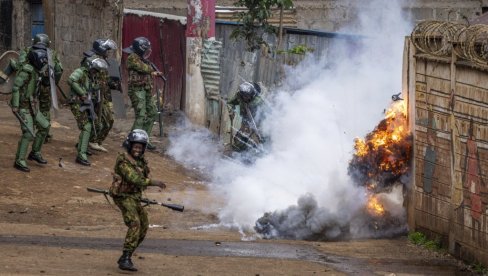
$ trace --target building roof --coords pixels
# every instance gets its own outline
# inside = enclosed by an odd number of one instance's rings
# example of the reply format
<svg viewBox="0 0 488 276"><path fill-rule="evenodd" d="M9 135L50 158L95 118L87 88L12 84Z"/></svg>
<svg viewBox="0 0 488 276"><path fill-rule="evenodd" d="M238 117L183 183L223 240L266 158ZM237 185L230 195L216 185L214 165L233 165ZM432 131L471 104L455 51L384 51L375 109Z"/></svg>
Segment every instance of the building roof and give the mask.
<svg viewBox="0 0 488 276"><path fill-rule="evenodd" d="M166 19L180 21L181 24L186 25L187 18L183 16L178 16L169 14L152 12L143 10L125 9L124 10L124 14L132 14L140 16L151 16L163 19Z"/></svg>

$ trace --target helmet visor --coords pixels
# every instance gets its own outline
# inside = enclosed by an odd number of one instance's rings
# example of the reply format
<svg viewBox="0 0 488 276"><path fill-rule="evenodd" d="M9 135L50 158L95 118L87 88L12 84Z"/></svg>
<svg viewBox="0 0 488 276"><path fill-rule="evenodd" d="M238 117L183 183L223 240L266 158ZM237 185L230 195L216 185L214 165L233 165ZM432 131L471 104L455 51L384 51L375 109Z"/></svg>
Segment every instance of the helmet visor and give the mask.
<svg viewBox="0 0 488 276"><path fill-rule="evenodd" d="M105 40L101 45L104 48L111 50L116 50L117 48L117 44L115 43L116 42L110 39Z"/></svg>
<svg viewBox="0 0 488 276"><path fill-rule="evenodd" d="M145 59L149 58L150 54L151 56L152 50L153 49L149 48L144 52L144 56L143 54L144 59Z"/></svg>

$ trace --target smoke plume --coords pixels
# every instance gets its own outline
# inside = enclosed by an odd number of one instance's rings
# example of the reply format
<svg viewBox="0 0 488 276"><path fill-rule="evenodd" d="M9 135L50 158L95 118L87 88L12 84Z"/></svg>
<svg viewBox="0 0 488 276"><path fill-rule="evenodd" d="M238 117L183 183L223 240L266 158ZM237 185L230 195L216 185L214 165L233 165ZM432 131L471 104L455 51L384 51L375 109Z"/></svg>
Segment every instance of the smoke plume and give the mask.
<svg viewBox="0 0 488 276"><path fill-rule="evenodd" d="M397 226L394 231L404 229L401 196L386 195L379 200L396 210L392 221L370 220L370 216L363 214L365 204L368 199L363 187L358 186L348 175L348 165L353 153L355 137L362 137L373 129L384 116L382 111L389 106L391 95L401 92L402 60L404 38L411 29L411 25L403 20L400 2L385 1L370 1L360 7L350 7L361 12L356 23L341 32L357 34L354 40L332 39L327 55L320 59L309 57L296 67L288 68L284 85L271 93L269 112L263 122L262 130L269 141L266 154L259 157L251 164L222 158L210 134L204 130L185 130L171 140L170 156L191 166L202 168L212 176L211 191L224 200L224 205L218 212L222 223L234 225L246 231L256 231L266 238L283 238L324 240L351 237L378 236L375 230L385 222ZM401 195L401 189L391 189Z"/></svg>

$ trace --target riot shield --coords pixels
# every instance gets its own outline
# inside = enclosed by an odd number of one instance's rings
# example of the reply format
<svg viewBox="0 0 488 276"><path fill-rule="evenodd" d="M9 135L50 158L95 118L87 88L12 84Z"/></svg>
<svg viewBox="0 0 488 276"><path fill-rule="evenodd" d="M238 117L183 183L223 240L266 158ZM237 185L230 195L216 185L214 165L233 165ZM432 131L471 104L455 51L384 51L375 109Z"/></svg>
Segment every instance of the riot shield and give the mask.
<svg viewBox="0 0 488 276"><path fill-rule="evenodd" d="M125 102L123 97L122 84L121 85L122 80L121 76L120 65L117 60L111 58L107 60L109 66L108 70L109 78L111 83L118 83L117 89L111 88L111 96L113 104L115 117L121 119L126 119L126 113Z"/></svg>
<svg viewBox="0 0 488 276"><path fill-rule="evenodd" d="M14 51L5 51L0 57L0 94L7 94L11 92L17 68L13 68L11 64L11 60L17 61L19 57L19 53Z"/></svg>
<svg viewBox="0 0 488 276"><path fill-rule="evenodd" d="M47 49L48 61L48 69L50 88L52 106L55 110L59 110L56 86L54 71L54 63L52 54L53 54L52 50L51 49Z"/></svg>

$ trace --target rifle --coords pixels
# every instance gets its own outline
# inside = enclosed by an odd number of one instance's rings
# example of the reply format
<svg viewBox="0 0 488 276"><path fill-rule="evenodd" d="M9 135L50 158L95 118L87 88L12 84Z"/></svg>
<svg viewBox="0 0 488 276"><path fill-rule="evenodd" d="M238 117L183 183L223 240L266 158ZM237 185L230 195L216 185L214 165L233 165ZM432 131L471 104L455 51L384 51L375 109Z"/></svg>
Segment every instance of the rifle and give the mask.
<svg viewBox="0 0 488 276"><path fill-rule="evenodd" d="M95 120L97 119L97 115L95 111L94 105L92 99L91 91L90 90L87 94L87 99L82 102L79 110L81 111L79 112L84 112L88 110L88 117L92 123L94 134L95 138L97 136L95 123L96 124Z"/></svg>
<svg viewBox="0 0 488 276"><path fill-rule="evenodd" d="M176 211L182 212L184 211L184 207L183 205L173 204L164 203L149 199L145 198L139 199L141 200L139 201L148 205L152 204L153 205L158 205L169 208L170 209ZM91 192L100 193L104 194L105 196L110 194L108 190L105 190L97 188L93 188L87 187L87 191Z"/></svg>
<svg viewBox="0 0 488 276"><path fill-rule="evenodd" d="M159 87L156 87L157 101L158 118L160 134L160 137L164 136L163 135L162 123L162 119L161 115L162 115L161 105L160 96L161 98L161 93ZM166 83L167 79L162 75L160 70L159 70L155 64L148 60L144 60L144 62L145 62L151 66L153 70L157 72L159 77Z"/></svg>

